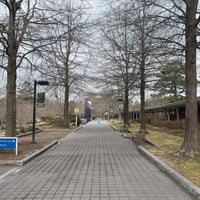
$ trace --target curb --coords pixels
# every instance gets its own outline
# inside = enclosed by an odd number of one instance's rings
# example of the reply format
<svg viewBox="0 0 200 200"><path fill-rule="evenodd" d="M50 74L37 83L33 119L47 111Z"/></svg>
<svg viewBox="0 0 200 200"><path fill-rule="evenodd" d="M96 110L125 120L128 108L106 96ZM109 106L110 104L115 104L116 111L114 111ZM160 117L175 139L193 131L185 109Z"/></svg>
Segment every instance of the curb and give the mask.
<svg viewBox="0 0 200 200"><path fill-rule="evenodd" d="M19 171L21 170L17 167L15 168L10 170L0 176L0 185L2 183L11 176L14 175Z"/></svg>
<svg viewBox="0 0 200 200"><path fill-rule="evenodd" d="M0 161L0 164L1 166L6 165L11 165L16 166L16 167L6 172L0 176L0 184L2 183L11 176L12 176L18 173L21 169L21 167L22 167L30 161L34 159L36 157L43 153L60 142L65 138L65 137L59 140L56 140L51 143L43 148L37 151L26 158L22 160L14 160ZM82 128L81 126L73 131L68 135L66 137L67 137Z"/></svg>
<svg viewBox="0 0 200 200"><path fill-rule="evenodd" d="M58 140L55 140L55 141L51 143L43 148L39 150L27 157L22 160L1 160L0 163L1 166L6 165L21 166L25 165L25 164L39 155L46 151L50 148L57 144L58 142Z"/></svg>
<svg viewBox="0 0 200 200"><path fill-rule="evenodd" d="M176 171L169 166L161 160L159 159L148 151L142 147L140 146L138 146L138 150L150 160L161 170L165 172L171 176L174 179L187 191L191 194L196 197L196 199L200 200L200 188L195 185L187 179L181 175Z"/></svg>
<svg viewBox="0 0 200 200"><path fill-rule="evenodd" d="M9 177L14 175L18 173L24 165L39 155L46 151L50 148L57 144L58 142L58 140L55 141L50 144L46 146L40 150L32 154L26 158L22 160L14 160L4 161L0 161L0 165L11 165L16 166L16 167L6 172L0 176L0 184L2 183L9 178Z"/></svg>
<svg viewBox="0 0 200 200"><path fill-rule="evenodd" d="M115 130L115 131L119 131L120 130L116 128L109 123L109 126Z"/></svg>
<svg viewBox="0 0 200 200"><path fill-rule="evenodd" d="M38 150L29 156L25 158L22 160L0 160L0 166L8 165L15 166L22 166L24 165L33 159L49 149L60 142L60 141L66 137L67 137L77 131L83 127L78 127L78 128L74 130L69 134L63 138L62 138L58 140L53 141L53 142L39 150ZM25 135L20 136L22 137Z"/></svg>
<svg viewBox="0 0 200 200"><path fill-rule="evenodd" d="M18 138L27 136L32 135L32 132L29 132L25 133L19 134L15 137L19 137ZM35 134L42 132L42 130L37 130L36 132L35 130Z"/></svg>
<svg viewBox="0 0 200 200"><path fill-rule="evenodd" d="M55 140L55 141L51 143L43 148L37 151L31 155L21 161L23 167L23 165L24 165L33 159L46 151L57 144L58 144L58 140Z"/></svg>
<svg viewBox="0 0 200 200"><path fill-rule="evenodd" d="M123 137L128 138L126 134L121 132L119 132L121 131L110 124L108 125L116 131L120 133L119 134Z"/></svg>
<svg viewBox="0 0 200 200"><path fill-rule="evenodd" d="M190 181L181 175L176 171L161 160L159 159L144 148L136 145L138 149L138 151L142 153L145 156L154 164L162 171L168 174L169 175L176 181L189 193L195 197L195 199L200 200L200 188L198 187ZM145 139L145 141L153 146L158 147L159 147L159 145L152 142L152 141ZM121 135L125 137L127 137L126 134L120 132ZM117 129L111 125L110 125L114 130L119 131L118 129Z"/></svg>
<svg viewBox="0 0 200 200"><path fill-rule="evenodd" d="M155 147L159 148L161 146L157 144L148 139L145 138L145 141L149 144Z"/></svg>

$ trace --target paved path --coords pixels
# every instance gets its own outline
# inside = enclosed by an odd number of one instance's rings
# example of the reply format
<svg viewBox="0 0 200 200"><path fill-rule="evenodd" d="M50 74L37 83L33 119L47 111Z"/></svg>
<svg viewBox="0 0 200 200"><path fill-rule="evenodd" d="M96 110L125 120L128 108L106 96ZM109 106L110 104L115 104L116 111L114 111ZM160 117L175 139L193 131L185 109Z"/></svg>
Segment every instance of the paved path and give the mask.
<svg viewBox="0 0 200 200"><path fill-rule="evenodd" d="M191 200L192 198L186 193L174 182L170 178L164 174L139 153L131 141L122 137L104 122L98 125L96 121L92 121L77 132L68 136L57 145L32 161L26 165L17 173L4 182L0 184L0 199L12 200L11 199L39 200L43 199L47 200L51 199L56 200L64 199L65 200Z"/></svg>

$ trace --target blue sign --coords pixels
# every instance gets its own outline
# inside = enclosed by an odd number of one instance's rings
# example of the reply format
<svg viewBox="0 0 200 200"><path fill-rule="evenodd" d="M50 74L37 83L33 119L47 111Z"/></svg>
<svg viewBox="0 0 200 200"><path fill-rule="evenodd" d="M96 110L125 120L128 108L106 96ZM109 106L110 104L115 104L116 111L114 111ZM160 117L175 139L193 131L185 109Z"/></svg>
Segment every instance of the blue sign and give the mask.
<svg viewBox="0 0 200 200"><path fill-rule="evenodd" d="M18 144L17 146L18 142L17 137L3 137L1 138L0 139L0 149L14 149L15 147L16 151L16 156L17 154L17 152L18 148L17 150Z"/></svg>

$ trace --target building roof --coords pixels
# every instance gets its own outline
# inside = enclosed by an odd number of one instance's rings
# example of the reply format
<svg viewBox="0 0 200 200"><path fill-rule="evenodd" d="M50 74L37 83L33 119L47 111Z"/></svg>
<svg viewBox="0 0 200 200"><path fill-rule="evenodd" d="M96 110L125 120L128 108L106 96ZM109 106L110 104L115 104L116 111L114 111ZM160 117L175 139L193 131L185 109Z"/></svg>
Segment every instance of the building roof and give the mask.
<svg viewBox="0 0 200 200"><path fill-rule="evenodd" d="M172 108L176 108L185 107L186 101L184 100L180 101L179 101L171 103L167 103L155 106L147 107L146 106L145 111L158 110L168 109ZM197 100L199 106L200 104L200 97L197 97ZM133 111L137 112L140 110L135 110Z"/></svg>

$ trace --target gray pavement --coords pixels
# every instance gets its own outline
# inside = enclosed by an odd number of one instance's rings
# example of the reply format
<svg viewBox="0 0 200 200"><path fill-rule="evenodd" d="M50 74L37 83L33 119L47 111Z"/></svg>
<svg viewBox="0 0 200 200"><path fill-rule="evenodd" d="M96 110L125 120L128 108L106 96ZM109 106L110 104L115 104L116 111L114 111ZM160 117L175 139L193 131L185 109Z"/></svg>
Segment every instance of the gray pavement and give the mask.
<svg viewBox="0 0 200 200"><path fill-rule="evenodd" d="M193 198L188 194L177 184L173 180L163 173L141 154L130 140L124 138L115 131L105 122L98 125L96 121L92 121L76 132L66 137L57 145L50 149L27 164L6 180L0 184L0 199L7 199L5 200L18 199L35 200L47 199L59 200L57 199L72 200L161 200L190 200Z"/></svg>

